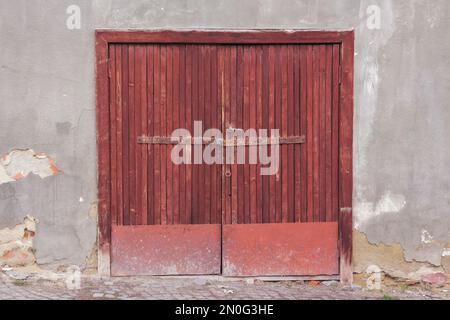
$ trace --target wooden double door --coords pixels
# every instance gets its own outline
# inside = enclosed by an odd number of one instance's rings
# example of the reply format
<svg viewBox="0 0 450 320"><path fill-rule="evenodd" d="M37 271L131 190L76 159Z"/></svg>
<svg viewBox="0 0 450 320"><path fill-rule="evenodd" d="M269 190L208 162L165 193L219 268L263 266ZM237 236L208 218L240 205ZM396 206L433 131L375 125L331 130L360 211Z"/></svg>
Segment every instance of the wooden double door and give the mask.
<svg viewBox="0 0 450 320"><path fill-rule="evenodd" d="M339 203L339 117L341 65L341 44L214 44L112 43L108 49L110 135L111 217L111 274L116 275L168 275L223 274L229 276L339 275L338 225ZM246 146L246 163L198 163L175 165L170 156L175 145L168 139L175 129L184 128L194 134L194 121L202 123L202 132L215 128L225 132L238 129L279 129L280 141L289 141L279 146L278 170L272 175L261 175L261 170L268 164L249 164L249 152L260 146ZM209 145L201 143L200 148L205 149Z"/></svg>

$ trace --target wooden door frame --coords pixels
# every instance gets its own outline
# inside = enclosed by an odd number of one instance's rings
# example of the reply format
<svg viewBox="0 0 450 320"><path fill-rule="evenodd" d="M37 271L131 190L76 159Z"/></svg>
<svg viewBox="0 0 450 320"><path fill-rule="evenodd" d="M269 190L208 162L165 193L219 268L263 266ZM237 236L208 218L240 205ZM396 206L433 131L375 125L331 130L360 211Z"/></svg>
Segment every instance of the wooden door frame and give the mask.
<svg viewBox="0 0 450 320"><path fill-rule="evenodd" d="M96 30L95 35L96 65L96 104L98 195L98 271L100 275L110 276L111 220L110 208L111 204L110 143L109 84L108 68L109 45L113 43L156 43L223 44L341 44L341 66L339 128L339 236L340 276L341 282L345 284L351 284L353 279L352 262L352 235L353 231L352 216L353 176L353 97L354 53L354 31L293 31L271 30L237 31L173 31L169 30L151 31Z"/></svg>

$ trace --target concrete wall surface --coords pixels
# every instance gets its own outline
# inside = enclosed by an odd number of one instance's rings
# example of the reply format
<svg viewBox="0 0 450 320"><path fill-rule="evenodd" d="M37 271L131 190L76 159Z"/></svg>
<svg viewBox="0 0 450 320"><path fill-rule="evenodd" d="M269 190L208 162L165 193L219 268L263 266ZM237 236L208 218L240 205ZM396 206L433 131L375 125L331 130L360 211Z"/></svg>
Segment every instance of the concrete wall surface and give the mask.
<svg viewBox="0 0 450 320"><path fill-rule="evenodd" d="M0 255L2 246L11 246L10 232L15 226L21 230L32 221L37 224L33 244L19 244L31 246L38 263L44 265L72 264L86 266L96 243L96 160L94 30L99 28L132 29L276 29L356 30L355 64L354 183L355 271L360 272L373 263L398 276L409 276L424 267L445 267L449 257L450 200L450 2L446 0L205 0L18 0L14 1L0 0ZM80 14L80 29L76 23L77 7Z"/></svg>

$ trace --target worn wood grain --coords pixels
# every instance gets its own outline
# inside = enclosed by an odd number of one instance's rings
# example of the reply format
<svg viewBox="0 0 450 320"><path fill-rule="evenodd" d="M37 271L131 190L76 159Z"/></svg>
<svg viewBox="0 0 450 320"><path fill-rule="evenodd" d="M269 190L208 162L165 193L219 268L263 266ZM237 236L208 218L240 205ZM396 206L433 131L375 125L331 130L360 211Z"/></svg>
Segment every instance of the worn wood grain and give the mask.
<svg viewBox="0 0 450 320"><path fill-rule="evenodd" d="M97 134L99 177L99 257L104 261L102 270L107 270L111 239L111 226L210 224L240 225L338 222L340 272L342 283L351 283L352 187L353 66L354 36L352 32L282 32L271 31L249 32L184 32L96 31ZM203 120L204 130L215 127L226 128L281 129L282 138L280 170L276 176L260 177L261 166L248 164L249 150L255 146L245 143L247 164L225 166L188 165L176 166L169 160L173 144L138 144L138 136L169 136L175 128L185 127L191 130L194 120Z"/></svg>

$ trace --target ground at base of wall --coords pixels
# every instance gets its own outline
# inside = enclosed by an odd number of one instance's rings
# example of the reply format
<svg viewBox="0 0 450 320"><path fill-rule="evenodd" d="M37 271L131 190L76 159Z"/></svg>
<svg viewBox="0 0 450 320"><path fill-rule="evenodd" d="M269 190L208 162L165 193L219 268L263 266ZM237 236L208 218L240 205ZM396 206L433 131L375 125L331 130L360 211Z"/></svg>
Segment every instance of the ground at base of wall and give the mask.
<svg viewBox="0 0 450 320"><path fill-rule="evenodd" d="M415 300L425 299L430 300L450 300L450 286L435 288L417 285L400 286L384 285L382 290L369 291L364 286L356 285L349 287L342 287L337 281L295 281L269 282L250 279L236 280L229 280L218 277L147 277L105 278L89 275L82 275L78 278L71 276L51 278L20 273L18 270L11 273L0 272L0 300L17 299L60 299L64 300L69 299L98 300L96 299L125 300L143 299L148 300L182 299L197 300L217 299L262 300L323 300L365 300L369 299L390 300L400 299Z"/></svg>

